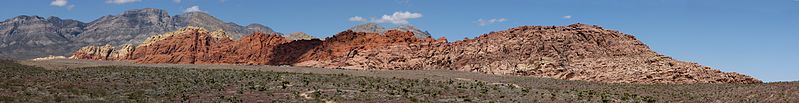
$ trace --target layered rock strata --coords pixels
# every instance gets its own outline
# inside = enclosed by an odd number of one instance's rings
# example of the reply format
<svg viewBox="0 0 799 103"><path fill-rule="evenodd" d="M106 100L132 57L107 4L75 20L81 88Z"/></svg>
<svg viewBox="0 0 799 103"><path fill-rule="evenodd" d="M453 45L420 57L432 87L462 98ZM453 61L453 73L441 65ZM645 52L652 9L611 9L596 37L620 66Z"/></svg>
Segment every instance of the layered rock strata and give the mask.
<svg viewBox="0 0 799 103"><path fill-rule="evenodd" d="M488 33L475 38L452 42L448 42L445 38L433 39L429 37L420 38L410 31L390 30L382 33L345 31L323 40L314 39L308 40L291 40L276 34L255 33L236 41L198 29L181 31L148 44L138 46L127 60L135 60L140 63L226 64L288 65L325 68L366 69L401 70L432 69L443 69L503 75L519 75L561 79L616 83L759 83L762 82L746 75L724 72L694 63L679 61L652 51L644 44L632 36L617 31L607 30L597 26L581 24L574 24L567 26L524 26L502 31ZM93 60L97 56L78 56ZM104 49L99 49L98 52L109 52Z"/></svg>

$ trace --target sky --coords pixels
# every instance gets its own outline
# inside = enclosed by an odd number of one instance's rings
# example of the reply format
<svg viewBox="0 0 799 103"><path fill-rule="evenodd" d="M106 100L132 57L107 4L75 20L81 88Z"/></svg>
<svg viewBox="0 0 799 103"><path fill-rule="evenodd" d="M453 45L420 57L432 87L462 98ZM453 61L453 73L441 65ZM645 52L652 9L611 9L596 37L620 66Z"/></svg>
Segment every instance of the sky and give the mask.
<svg viewBox="0 0 799 103"><path fill-rule="evenodd" d="M657 52L680 60L698 63L728 72L736 72L750 75L767 82L799 80L799 30L799 0L283 0L279 1L267 0L4 0L0 5L0 19L6 19L21 15L55 16L65 19L73 19L85 22L90 22L104 15L117 15L129 9L154 8L167 10L170 15L178 15L187 12L205 12L225 21L245 25L252 23L264 24L281 33L304 32L317 37L329 37L352 26L366 22L376 22L389 27L397 25L413 25L423 30L427 30L435 37L445 37L452 41L475 37L487 33L525 25L567 25L575 23L591 24L633 35Z"/></svg>

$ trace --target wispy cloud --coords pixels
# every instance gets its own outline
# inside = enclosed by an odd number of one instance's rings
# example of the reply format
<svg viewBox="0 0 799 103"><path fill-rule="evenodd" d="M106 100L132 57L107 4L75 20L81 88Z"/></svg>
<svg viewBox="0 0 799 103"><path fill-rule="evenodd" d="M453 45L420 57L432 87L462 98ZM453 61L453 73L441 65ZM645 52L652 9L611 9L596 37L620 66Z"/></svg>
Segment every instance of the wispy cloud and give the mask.
<svg viewBox="0 0 799 103"><path fill-rule="evenodd" d="M478 22L477 20L478 25L483 26L491 24L499 23L504 22L508 20L507 18L495 18L491 19L487 19L489 20L482 19L478 19Z"/></svg>
<svg viewBox="0 0 799 103"><path fill-rule="evenodd" d="M401 24L406 24L410 23L407 21L410 19L422 18L422 14L420 13L415 13L404 11L406 12L396 12L391 15L384 15L379 19L374 22L382 23L386 23Z"/></svg>
<svg viewBox="0 0 799 103"><path fill-rule="evenodd" d="M68 1L66 0L54 0L49 4L52 6L63 7L67 5L68 3Z"/></svg>
<svg viewBox="0 0 799 103"><path fill-rule="evenodd" d="M176 3L181 3L183 1L181 0L171 0Z"/></svg>
<svg viewBox="0 0 799 103"><path fill-rule="evenodd" d="M358 16L353 16L355 17L351 17L350 16L349 21L362 22L368 22L368 20L362 17Z"/></svg>
<svg viewBox="0 0 799 103"><path fill-rule="evenodd" d="M201 11L200 7L195 5L195 6L190 7L184 10L185 13L192 12L207 12L202 10Z"/></svg>
<svg viewBox="0 0 799 103"><path fill-rule="evenodd" d="M52 6L60 7L64 7L68 10L72 10L75 6L76 5L72 5L68 4L68 1L66 0L54 0L49 4Z"/></svg>
<svg viewBox="0 0 799 103"><path fill-rule="evenodd" d="M121 4L125 4L130 3L139 2L142 0L107 0L106 3Z"/></svg>
<svg viewBox="0 0 799 103"><path fill-rule="evenodd" d="M563 16L560 18L566 19L570 19L574 17L570 15L565 15L567 16Z"/></svg>
<svg viewBox="0 0 799 103"><path fill-rule="evenodd" d="M383 15L381 18L377 19L372 18L371 22L382 23L404 24L409 24L409 21L407 20L421 18L423 14L419 13L410 12L406 11L402 12L398 11L399 12L395 12L391 15ZM369 20L359 16L354 16L349 19L350 21L363 22L369 22Z"/></svg>

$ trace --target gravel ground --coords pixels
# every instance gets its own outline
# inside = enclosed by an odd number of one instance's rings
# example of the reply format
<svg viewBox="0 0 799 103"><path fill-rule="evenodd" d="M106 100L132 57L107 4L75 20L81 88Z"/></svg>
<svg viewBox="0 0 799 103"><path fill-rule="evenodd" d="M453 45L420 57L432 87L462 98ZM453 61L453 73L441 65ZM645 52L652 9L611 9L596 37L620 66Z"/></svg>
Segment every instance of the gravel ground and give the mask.
<svg viewBox="0 0 799 103"><path fill-rule="evenodd" d="M280 66L243 65L215 64L136 64L129 61L103 61L61 59L59 60L33 61L17 61L21 64L41 67L53 71L62 71L118 67L123 66L155 68L190 68L202 70L211 70L260 71L266 73L294 73L320 75L345 75L349 78L354 77L378 78L378 81L407 80L413 81L426 80L432 80L438 83L442 82L445 84L449 83L453 86L466 85L475 85L480 84L479 88L494 88L498 86L504 88L518 88L516 89L502 89L486 91L494 95L487 95L479 93L465 92L466 99L462 98L450 98L445 96L393 98L395 100L412 102L421 99L428 102L455 102L468 100L474 102L492 102L496 100L500 102L514 102L534 101L543 102L547 101L556 102L651 102L785 102L799 102L799 82L781 82L758 84L624 84L575 81L531 77L495 75L456 71L440 70L354 70L311 68ZM296 97L283 99L314 99L318 102L331 101L345 101L354 99L347 99L330 92L342 93L357 97L362 95L358 95L353 88L320 88L318 89L305 89L294 91ZM387 92L379 92L384 97L363 97L368 99L357 99L354 101L378 101L388 99L390 95L383 95ZM421 88L435 88L447 90L443 87L425 85ZM511 96L525 98L505 99L497 98L504 96ZM379 82L388 85L402 82Z"/></svg>

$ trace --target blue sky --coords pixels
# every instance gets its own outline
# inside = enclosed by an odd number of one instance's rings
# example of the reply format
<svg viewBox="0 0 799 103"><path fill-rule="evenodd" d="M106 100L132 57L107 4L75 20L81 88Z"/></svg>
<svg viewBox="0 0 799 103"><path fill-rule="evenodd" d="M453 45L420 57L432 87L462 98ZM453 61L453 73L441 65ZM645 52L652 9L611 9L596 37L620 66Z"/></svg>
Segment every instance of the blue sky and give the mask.
<svg viewBox="0 0 799 103"><path fill-rule="evenodd" d="M362 22L352 18L358 16L368 21L379 22L387 26L399 24L405 21L431 33L435 37L445 36L452 41L487 33L525 25L566 25L579 22L598 25L633 35L658 52L685 61L695 62L724 71L744 73L765 81L799 81L799 45L799 0L489 0L287 0L283 1L261 0L85 0L13 0L5 0L0 6L0 18L6 19L21 15L56 16L66 19L73 19L88 22L105 15L116 15L126 10L144 8L156 8L168 10L171 15L177 15L194 6L199 9L223 20L244 25L252 23L264 24L280 32L305 32L318 37L327 37Z"/></svg>

